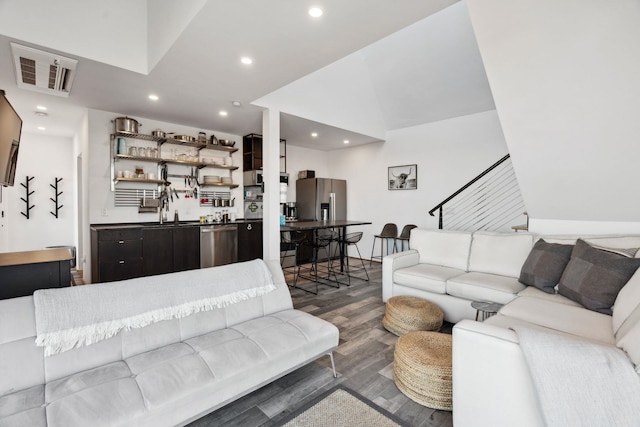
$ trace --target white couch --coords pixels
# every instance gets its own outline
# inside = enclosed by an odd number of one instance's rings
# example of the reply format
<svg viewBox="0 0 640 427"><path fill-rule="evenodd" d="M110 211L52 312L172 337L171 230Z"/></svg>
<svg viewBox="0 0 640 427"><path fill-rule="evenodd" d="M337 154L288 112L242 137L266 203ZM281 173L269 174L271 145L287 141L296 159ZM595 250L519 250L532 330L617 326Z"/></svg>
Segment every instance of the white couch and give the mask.
<svg viewBox="0 0 640 427"><path fill-rule="evenodd" d="M34 345L37 327L33 296L0 301L0 426L60 427L87 426L167 426L184 425L324 355L331 354L338 344L338 329L328 322L293 308L292 301L278 262L267 263L276 288L271 292L226 306L119 332L115 337L46 357L42 347ZM190 280L204 269L153 277L164 281L171 280L177 290L189 287ZM229 266L206 269L205 274L215 278L219 268L243 268L242 263Z"/></svg>
<svg viewBox="0 0 640 427"><path fill-rule="evenodd" d="M467 232L413 229L411 237L411 250L386 257L383 261L383 297L385 301L393 295L415 295L434 302L444 310L446 320L456 323L453 332L453 419L455 426L542 426L549 423L529 365L522 350L516 330L521 327L595 344L604 351L622 350L631 373L640 373L640 270L628 281L616 298L612 315L595 312L559 294L550 294L518 282L520 271L535 241L541 237L548 243L573 244L579 236L538 236L527 233L509 233ZM583 236L588 243L611 248L640 248L640 236ZM470 302L474 300L492 301L504 304L499 313L483 322L473 321L476 313ZM566 377L557 380L570 385L573 366L567 366ZM603 410L602 415L609 424L615 415ZM599 399L599 390L589 390L595 402ZM640 425L640 411L630 425ZM595 404L588 400L581 403L572 402L574 406ZM597 371L606 375L607 368L600 366ZM592 426L603 420L592 419ZM558 347L558 355L564 350ZM640 396L636 397L640 408ZM558 400L566 396L555 396Z"/></svg>

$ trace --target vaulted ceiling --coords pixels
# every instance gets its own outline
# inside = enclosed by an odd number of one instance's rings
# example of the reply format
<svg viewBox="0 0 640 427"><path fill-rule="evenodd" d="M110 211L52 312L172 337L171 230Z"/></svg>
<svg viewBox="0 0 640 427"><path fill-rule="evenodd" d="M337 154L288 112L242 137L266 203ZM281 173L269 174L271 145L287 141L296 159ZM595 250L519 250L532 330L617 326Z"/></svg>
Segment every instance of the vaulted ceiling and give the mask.
<svg viewBox="0 0 640 427"><path fill-rule="evenodd" d="M44 122L49 134L71 136L76 130L83 110L91 108L240 135L261 131L261 109L268 106L282 111L282 135L289 143L323 149L341 148L343 139L350 139L353 145L384 139L384 131L494 109L493 101L464 2L452 0L405 0L400 3L389 0L325 0L314 3L286 0L269 1L255 0L183 0L179 3L168 0L57 1L25 0L0 2L0 85L25 121L25 132L39 132L35 127ZM69 98L61 98L17 88L10 46L11 41L80 60ZM311 18L306 11L312 5L321 7L325 13L319 18ZM35 105L48 105L48 118L34 116ZM247 67L239 62L242 56L251 56L254 62ZM161 98L153 103L146 96L155 93ZM320 138L312 139L309 132L318 131ZM240 101L241 107L233 107L232 101ZM218 114L222 109L229 113L224 117Z"/></svg>

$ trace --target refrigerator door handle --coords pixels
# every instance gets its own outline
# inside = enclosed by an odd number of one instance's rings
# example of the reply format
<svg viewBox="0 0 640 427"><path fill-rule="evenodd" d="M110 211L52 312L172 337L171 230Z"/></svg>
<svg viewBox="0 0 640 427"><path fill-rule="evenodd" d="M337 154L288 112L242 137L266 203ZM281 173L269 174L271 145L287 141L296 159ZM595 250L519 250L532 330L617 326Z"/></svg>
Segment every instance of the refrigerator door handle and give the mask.
<svg viewBox="0 0 640 427"><path fill-rule="evenodd" d="M336 216L335 196L337 196L333 192L329 194L330 212L330 220L335 220Z"/></svg>

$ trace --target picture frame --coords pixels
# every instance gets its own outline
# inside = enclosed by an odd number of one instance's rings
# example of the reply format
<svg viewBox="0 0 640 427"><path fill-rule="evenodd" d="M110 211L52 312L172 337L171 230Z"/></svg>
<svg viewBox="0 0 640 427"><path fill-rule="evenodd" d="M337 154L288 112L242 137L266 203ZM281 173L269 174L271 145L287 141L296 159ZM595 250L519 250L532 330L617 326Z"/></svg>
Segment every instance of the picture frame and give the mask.
<svg viewBox="0 0 640 427"><path fill-rule="evenodd" d="M417 164L410 164L408 165L394 166L388 167L388 190L417 190Z"/></svg>

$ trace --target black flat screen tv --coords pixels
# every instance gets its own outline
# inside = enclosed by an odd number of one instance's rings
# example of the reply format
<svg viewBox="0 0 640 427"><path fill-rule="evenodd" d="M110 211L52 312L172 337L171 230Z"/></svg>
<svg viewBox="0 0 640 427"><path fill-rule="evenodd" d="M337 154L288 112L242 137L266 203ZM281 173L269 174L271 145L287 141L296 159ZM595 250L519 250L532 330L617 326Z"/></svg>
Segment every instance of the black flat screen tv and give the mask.
<svg viewBox="0 0 640 427"><path fill-rule="evenodd" d="M14 184L22 125L22 121L7 99L4 91L0 90L0 185L5 186L13 186Z"/></svg>

